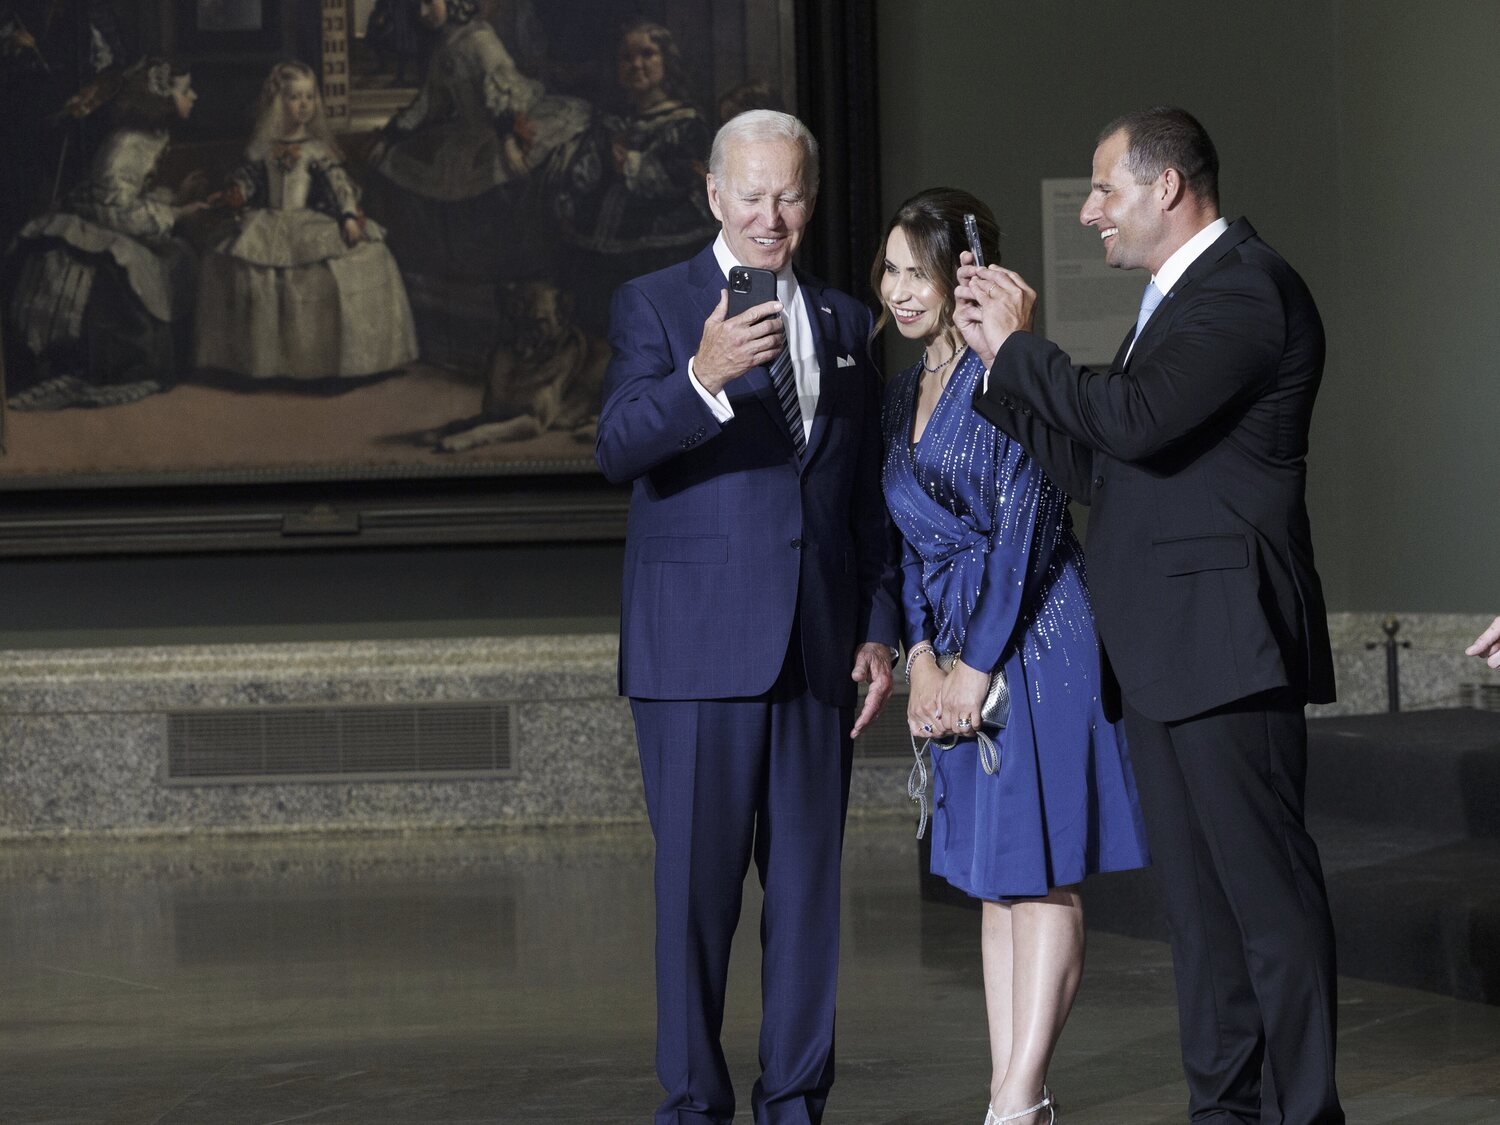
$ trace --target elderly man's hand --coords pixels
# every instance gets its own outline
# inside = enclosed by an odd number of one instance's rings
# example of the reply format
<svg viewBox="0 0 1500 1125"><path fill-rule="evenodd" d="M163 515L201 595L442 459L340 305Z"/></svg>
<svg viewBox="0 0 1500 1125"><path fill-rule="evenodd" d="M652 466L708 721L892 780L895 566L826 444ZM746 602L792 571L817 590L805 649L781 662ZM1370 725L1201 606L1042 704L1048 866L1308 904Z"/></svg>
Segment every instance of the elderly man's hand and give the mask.
<svg viewBox="0 0 1500 1125"><path fill-rule="evenodd" d="M1468 655L1484 658L1491 668L1500 668L1500 616L1497 616L1487 629L1465 650Z"/></svg>
<svg viewBox="0 0 1500 1125"><path fill-rule="evenodd" d="M955 322L966 341L988 368L1011 332L1032 330L1037 295L1018 274L999 266L975 267L970 252L963 251L955 291Z"/></svg>
<svg viewBox="0 0 1500 1125"><path fill-rule="evenodd" d="M719 302L704 324L702 337L694 359L693 371L699 383L711 394L717 394L725 385L754 367L772 363L785 345L785 330L780 301L770 301L753 307L732 318L726 318L729 291L723 289Z"/></svg>
<svg viewBox="0 0 1500 1125"><path fill-rule="evenodd" d="M851 732L851 738L856 738L877 718L893 688L893 680L891 672L891 652L888 646L868 641L856 650L851 677L858 682L866 682L870 685L861 711Z"/></svg>

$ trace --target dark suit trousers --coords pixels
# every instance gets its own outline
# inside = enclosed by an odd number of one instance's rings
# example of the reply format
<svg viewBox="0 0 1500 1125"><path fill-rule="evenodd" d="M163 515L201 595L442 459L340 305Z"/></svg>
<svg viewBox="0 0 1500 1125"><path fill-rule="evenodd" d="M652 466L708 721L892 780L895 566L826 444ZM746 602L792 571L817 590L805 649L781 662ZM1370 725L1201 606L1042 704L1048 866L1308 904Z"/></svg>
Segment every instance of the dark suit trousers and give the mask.
<svg viewBox="0 0 1500 1125"><path fill-rule="evenodd" d="M720 1041L730 947L739 917L745 876L753 855L765 894L761 922L762 978L761 1076L751 1097L757 1125L803 1125L820 1122L833 1074L834 1015L839 942L840 862L850 774L852 712L818 702L805 687L794 628L792 652L774 688L762 697L703 701L632 700L649 814L656 843L657 1072L667 1096L655 1112L658 1125L733 1121L735 1100Z"/></svg>
<svg viewBox="0 0 1500 1125"><path fill-rule="evenodd" d="M1317 847L1304 826L1306 726L1301 705L1273 694L1257 696L1186 721L1164 723L1145 718L1125 703L1125 723L1153 858L1169 918L1179 1006L1181 1045L1193 1123L1272 1123L1319 1125L1344 1122L1334 1080L1336 984L1333 932ZM1268 1087L1262 1109L1262 1064L1267 1064L1278 1112Z"/></svg>

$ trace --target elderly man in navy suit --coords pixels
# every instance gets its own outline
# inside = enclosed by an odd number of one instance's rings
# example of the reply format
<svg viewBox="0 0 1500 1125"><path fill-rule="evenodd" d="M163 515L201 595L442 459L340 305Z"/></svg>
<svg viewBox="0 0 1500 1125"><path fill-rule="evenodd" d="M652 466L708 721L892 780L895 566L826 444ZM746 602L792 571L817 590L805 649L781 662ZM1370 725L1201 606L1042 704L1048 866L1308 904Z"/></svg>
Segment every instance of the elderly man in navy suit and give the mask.
<svg viewBox="0 0 1500 1125"><path fill-rule="evenodd" d="M763 888L761 1076L752 1095L755 1121L763 1125L819 1122L832 1081L840 893L839 868L854 738L876 717L891 688L891 661L898 632L893 544L880 490L879 382L867 351L872 316L862 304L793 268L792 258L814 209L818 171L817 142L795 117L761 109L739 115L719 130L710 157L706 193L722 232L693 259L621 286L611 311L612 361L607 373L595 456L607 479L633 483L622 595L620 686L631 700L656 851L657 1071L666 1092L656 1123L732 1122L736 1105L720 1041L730 944L739 918L743 881L753 856ZM775 272L776 299L729 318L726 276L736 264ZM870 687L856 717L858 682Z"/></svg>

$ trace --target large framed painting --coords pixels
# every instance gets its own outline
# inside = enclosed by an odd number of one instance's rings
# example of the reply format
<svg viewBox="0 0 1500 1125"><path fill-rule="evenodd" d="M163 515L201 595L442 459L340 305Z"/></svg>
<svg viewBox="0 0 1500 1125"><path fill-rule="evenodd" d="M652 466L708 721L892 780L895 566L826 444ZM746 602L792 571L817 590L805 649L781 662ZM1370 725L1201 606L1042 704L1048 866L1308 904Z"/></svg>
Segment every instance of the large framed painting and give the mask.
<svg viewBox="0 0 1500 1125"><path fill-rule="evenodd" d="M658 0L629 7L607 0L0 0L0 75L5 101L0 217L3 396L0 436L0 554L617 536L623 533L624 495L599 478L592 461L611 290L626 279L692 255L717 229L702 189L710 141L719 122L742 109L768 105L801 113L825 142L824 196L809 265L837 283L858 275L846 246L869 241L875 206L872 18L863 5L772 0Z"/></svg>

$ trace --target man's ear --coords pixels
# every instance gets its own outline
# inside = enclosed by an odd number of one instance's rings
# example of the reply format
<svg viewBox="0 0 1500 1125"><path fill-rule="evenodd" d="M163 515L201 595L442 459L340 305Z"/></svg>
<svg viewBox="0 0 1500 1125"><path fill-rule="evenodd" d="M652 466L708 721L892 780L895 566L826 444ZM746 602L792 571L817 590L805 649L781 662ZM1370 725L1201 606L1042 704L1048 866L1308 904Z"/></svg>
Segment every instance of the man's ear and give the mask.
<svg viewBox="0 0 1500 1125"><path fill-rule="evenodd" d="M1168 211L1175 209L1187 196L1187 185L1179 170L1168 165L1163 171L1158 181L1159 186L1158 190L1163 210Z"/></svg>
<svg viewBox="0 0 1500 1125"><path fill-rule="evenodd" d="M713 216L722 223L724 219L720 206L718 196L718 187L714 174L710 173L706 175L706 189L709 206Z"/></svg>

